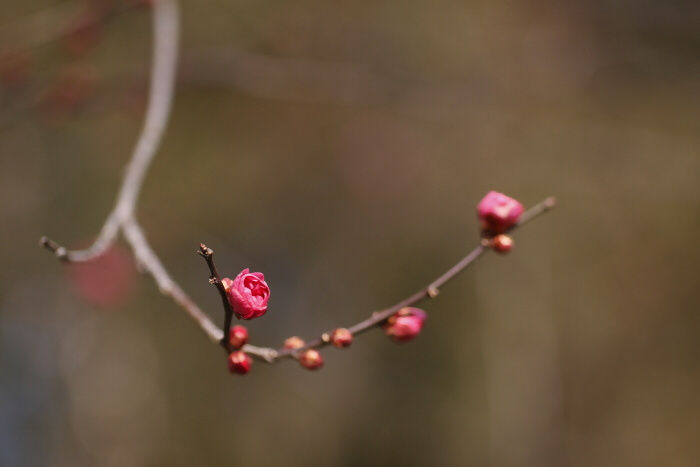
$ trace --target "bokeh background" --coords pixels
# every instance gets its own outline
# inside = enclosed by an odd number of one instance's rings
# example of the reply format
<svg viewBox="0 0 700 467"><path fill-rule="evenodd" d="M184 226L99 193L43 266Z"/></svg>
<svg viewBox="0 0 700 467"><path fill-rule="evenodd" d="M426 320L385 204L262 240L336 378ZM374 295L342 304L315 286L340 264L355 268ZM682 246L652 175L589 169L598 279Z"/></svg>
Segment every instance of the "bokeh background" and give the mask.
<svg viewBox="0 0 700 467"><path fill-rule="evenodd" d="M475 204L490 188L506 192L530 205L551 194L559 198L558 208L515 234L516 248L509 256L487 255L426 306L431 316L415 342L397 346L377 331L361 337L348 351L325 350L325 369L311 374L290 361L271 366L257 363L246 378L228 375L224 354L134 266L129 250L121 245L102 262L81 268L61 264L36 245L43 233L74 247L90 243L110 209L144 111L151 38L148 2L83 2L76 0L2 0L0 22L0 466L354 466L358 465L619 466L697 466L700 410L700 332L698 278L700 219L700 3L687 1L587 1L566 5L551 1L312 1L222 0L182 2L183 33L176 102L164 142L145 183L137 212L157 253L187 292L219 323L223 312L195 248L203 240L216 250L220 269L231 276L244 267L264 272L272 289L270 312L249 325L253 344L277 345L290 334L311 337L334 326L351 324L419 289L463 255L478 239Z"/></svg>

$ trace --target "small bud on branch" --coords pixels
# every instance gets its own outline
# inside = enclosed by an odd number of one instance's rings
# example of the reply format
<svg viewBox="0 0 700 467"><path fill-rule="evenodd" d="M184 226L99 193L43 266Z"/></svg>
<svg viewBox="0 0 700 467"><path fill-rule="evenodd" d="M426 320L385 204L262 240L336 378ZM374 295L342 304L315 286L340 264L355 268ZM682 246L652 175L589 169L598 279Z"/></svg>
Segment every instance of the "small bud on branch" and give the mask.
<svg viewBox="0 0 700 467"><path fill-rule="evenodd" d="M244 326L236 325L231 327L230 333L229 342L232 347L236 349L240 349L242 347L248 342L249 338L248 330Z"/></svg>
<svg viewBox="0 0 700 467"><path fill-rule="evenodd" d="M491 192L478 204L477 213L482 221L482 242L454 266L423 289L393 306L381 311L372 313L369 318L348 328L336 328L331 331L322 333L318 338L307 342L295 335L285 340L282 348L276 349L246 345L244 349L252 356L257 357L269 363L273 363L283 358L294 358L299 360L301 365L309 369L319 369L323 364L323 359L317 349L332 344L338 348L348 347L353 341L355 336L375 327L381 327L387 336L398 342L406 342L412 340L421 332L427 316L426 311L412 306L422 301L435 298L443 286L479 258L482 254L490 249L502 253L509 251L513 244L511 236L503 234L494 234L497 230L511 231L550 209L555 205L554 198L548 198L523 213L521 204L516 200L500 193ZM269 297L269 290L261 273L250 273L247 269L239 274L246 299L261 303ZM206 260L212 274L210 282L218 284L225 295L230 296L235 283L229 279L219 280L213 260L213 251L201 244L200 253ZM232 315L235 301L226 299L224 305L226 316ZM256 289L266 287L258 292L259 298L246 298L256 295ZM245 277L254 275L245 286Z"/></svg>
<svg viewBox="0 0 700 467"><path fill-rule="evenodd" d="M229 355L228 362L228 368L231 373L241 374L245 374L249 372L251 368L252 364L252 360L245 352L241 351L234 351Z"/></svg>

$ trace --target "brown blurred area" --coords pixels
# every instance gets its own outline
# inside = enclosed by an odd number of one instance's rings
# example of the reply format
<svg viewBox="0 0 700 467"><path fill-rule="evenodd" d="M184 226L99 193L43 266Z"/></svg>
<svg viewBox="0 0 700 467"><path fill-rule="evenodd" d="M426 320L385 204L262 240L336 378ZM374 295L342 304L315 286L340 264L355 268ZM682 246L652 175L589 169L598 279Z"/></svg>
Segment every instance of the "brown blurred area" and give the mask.
<svg viewBox="0 0 700 467"><path fill-rule="evenodd" d="M271 366L257 362L245 378L227 374L224 354L169 300L159 295L150 278L139 276L125 248L94 274L62 265L36 245L43 233L71 246L85 245L98 231L112 205L123 168L139 130L144 109L151 42L148 7L136 6L114 15L95 29L83 24L87 4L76 0L3 0L0 9L0 423L0 466L357 466L695 466L700 458L700 332L698 274L700 223L700 3L687 1L492 2L488 1L182 1L181 66L174 107L164 143L149 172L137 213L154 247L175 278L218 323L222 319L217 294L207 285L207 269L194 252L200 240L215 249L221 271L232 276L245 267L264 272L272 291L268 315L248 324L253 344L277 345L288 335L314 336L334 326L351 324L423 287L477 242L476 202L490 189L503 191L530 205L551 194L559 199L558 209L515 233L515 250L506 256L487 255L426 306L430 318L418 340L398 346L376 331L358 338L349 350L325 349L325 369L311 374L290 361Z"/></svg>

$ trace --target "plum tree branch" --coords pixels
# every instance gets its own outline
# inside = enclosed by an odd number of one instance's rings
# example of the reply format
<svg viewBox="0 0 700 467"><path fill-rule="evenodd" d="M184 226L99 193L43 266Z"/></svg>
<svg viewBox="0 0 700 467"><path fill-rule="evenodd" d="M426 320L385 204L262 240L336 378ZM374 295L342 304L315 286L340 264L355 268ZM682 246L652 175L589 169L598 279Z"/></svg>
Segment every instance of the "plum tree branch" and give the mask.
<svg viewBox="0 0 700 467"><path fill-rule="evenodd" d="M172 106L178 57L179 15L177 0L159 0L153 3L153 58L150 77L149 97L144 123L127 166L113 209L108 215L96 240L91 246L82 250L70 250L46 237L41 237L40 244L54 253L56 257L65 262L82 262L96 259L105 253L121 232L133 252L135 259L142 269L153 277L161 293L172 298L196 322L209 338L230 353L229 332L234 313L228 300L226 291L214 263L212 250L201 243L198 252L205 260L210 270L210 283L216 286L222 301L225 315L223 330L216 326L172 278L150 245L142 228L135 217L136 206L147 171L160 146ZM457 263L423 289L390 307L374 313L366 319L350 327L348 331L356 335L380 326L391 316L403 307L414 305L427 299L436 297L442 287L482 256L489 248L488 243L483 241ZM271 364L283 358L295 358L302 350L322 347L330 343L330 332L325 332L319 337L306 343L302 348L294 349L260 347L247 344L241 350ZM553 207L555 203L554 198L548 198L522 214L520 222L511 229L520 227Z"/></svg>
<svg viewBox="0 0 700 467"><path fill-rule="evenodd" d="M223 331L223 336L220 343L225 350L230 351L231 347L229 341L230 333L230 329L234 312L228 300L226 291L213 260L213 251L204 244L201 243L197 253L205 259L210 271L210 277L209 282L217 288L221 298L225 316Z"/></svg>
<svg viewBox="0 0 700 467"><path fill-rule="evenodd" d="M487 239L483 241L478 245L452 267L425 287L417 292L392 306L383 310L372 313L370 317L347 328L353 335L357 335L379 326L400 309L409 306L415 305L427 299L435 298L439 293L440 288L454 278L489 250ZM264 347L244 346L243 350L271 364L282 358L296 358L302 351L312 348L319 348L330 344L332 331L321 333L321 336L309 341L303 346L295 349L283 348L276 349ZM213 251L201 243L198 252L206 261L211 273L210 282L218 287L226 315L233 314L213 259ZM512 231L553 208L556 202L555 197L549 197L524 212L519 222L508 230ZM225 347L230 350L227 338Z"/></svg>
<svg viewBox="0 0 700 467"><path fill-rule="evenodd" d="M381 325L392 315L402 308L415 305L425 300L434 298L439 294L440 288L455 277L478 259L489 249L486 241L483 241L473 249L464 257L453 266L423 289L390 307L373 313L370 317L347 328L354 335L360 334ZM514 230L553 208L556 203L555 197L549 197L523 213L519 222L509 230ZM319 348L330 344L331 331L322 333L319 337L306 343L303 347L296 349L289 349L281 348L277 350L277 358L291 357L308 348Z"/></svg>
<svg viewBox="0 0 700 467"><path fill-rule="evenodd" d="M128 218L122 226L125 238L133 250L135 257L142 269L150 274L154 279L161 293L170 297L188 313L199 325L212 341L219 342L223 340L223 333L209 318L171 277L149 244L142 229L134 218Z"/></svg>

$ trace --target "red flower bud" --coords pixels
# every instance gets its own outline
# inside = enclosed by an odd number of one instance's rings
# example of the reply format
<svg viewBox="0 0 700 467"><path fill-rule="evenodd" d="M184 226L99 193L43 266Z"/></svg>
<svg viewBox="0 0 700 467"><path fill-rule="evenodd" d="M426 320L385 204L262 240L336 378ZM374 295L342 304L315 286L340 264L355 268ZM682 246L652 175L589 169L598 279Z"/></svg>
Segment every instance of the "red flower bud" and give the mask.
<svg viewBox="0 0 700 467"><path fill-rule="evenodd" d="M510 236L502 234L494 236L490 241L490 245L493 250L499 253L503 254L507 253L512 249L514 242Z"/></svg>
<svg viewBox="0 0 700 467"><path fill-rule="evenodd" d="M231 327L229 335L229 341L232 347L238 349L245 345L248 341L249 337L248 330L244 326L236 325Z"/></svg>
<svg viewBox="0 0 700 467"><path fill-rule="evenodd" d="M488 236L505 232L517 223L523 211L523 207L521 203L514 199L496 191L490 191L479 203L477 209L478 217L480 221L482 229Z"/></svg>
<svg viewBox="0 0 700 467"><path fill-rule="evenodd" d="M387 320L383 327L386 335L399 342L403 342L411 340L419 334L428 315L422 309L411 307L404 307L398 311Z"/></svg>
<svg viewBox="0 0 700 467"><path fill-rule="evenodd" d="M270 290L264 279L264 275L259 272L250 273L249 269L246 268L233 280L226 278L222 279L222 283L227 293L228 299L230 304L238 318L247 319L257 318L265 314L267 310L267 306L270 294Z"/></svg>
<svg viewBox="0 0 700 467"><path fill-rule="evenodd" d="M299 357L299 361L302 366L310 370L315 370L321 368L323 365L323 359L321 355L317 350L313 349L308 349Z"/></svg>
<svg viewBox="0 0 700 467"><path fill-rule="evenodd" d="M297 336L293 336L288 338L284 341L284 348L289 349L297 349L302 347L305 345L305 341L299 337Z"/></svg>
<svg viewBox="0 0 700 467"><path fill-rule="evenodd" d="M250 371L252 364L252 359L245 352L241 351L234 351L229 355L228 360L228 368L231 373L244 374L248 373Z"/></svg>
<svg viewBox="0 0 700 467"><path fill-rule="evenodd" d="M337 328L331 333L330 340L333 345L338 348L342 348L347 347L353 342L353 335L348 329L344 328Z"/></svg>

